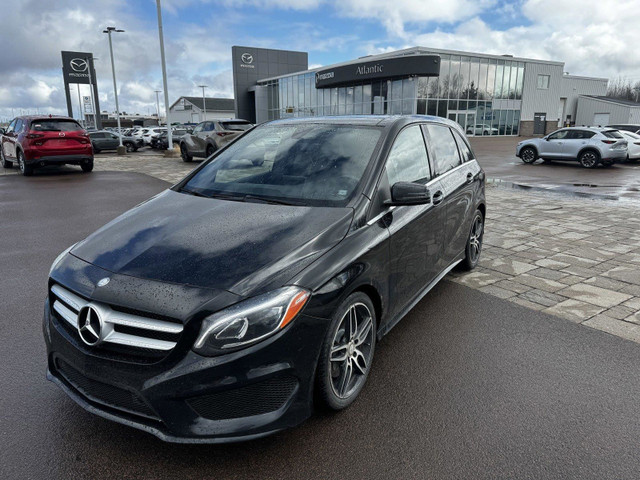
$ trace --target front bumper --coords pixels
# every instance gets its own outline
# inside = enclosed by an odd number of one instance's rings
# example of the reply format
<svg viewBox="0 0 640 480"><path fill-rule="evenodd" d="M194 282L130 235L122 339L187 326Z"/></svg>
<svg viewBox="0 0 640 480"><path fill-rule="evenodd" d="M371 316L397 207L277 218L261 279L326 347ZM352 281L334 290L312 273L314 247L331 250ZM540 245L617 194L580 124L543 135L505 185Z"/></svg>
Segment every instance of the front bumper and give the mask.
<svg viewBox="0 0 640 480"><path fill-rule="evenodd" d="M311 415L315 366L328 323L325 319L302 315L280 333L250 348L218 357L202 357L191 350L192 338L185 338L187 345L179 343L171 354L156 363L145 364L101 358L68 331L51 311L47 300L44 315L44 329L48 359L47 378L55 383L77 403L90 412L111 420L149 432L166 441L185 443L224 443L261 437L301 423Z"/></svg>

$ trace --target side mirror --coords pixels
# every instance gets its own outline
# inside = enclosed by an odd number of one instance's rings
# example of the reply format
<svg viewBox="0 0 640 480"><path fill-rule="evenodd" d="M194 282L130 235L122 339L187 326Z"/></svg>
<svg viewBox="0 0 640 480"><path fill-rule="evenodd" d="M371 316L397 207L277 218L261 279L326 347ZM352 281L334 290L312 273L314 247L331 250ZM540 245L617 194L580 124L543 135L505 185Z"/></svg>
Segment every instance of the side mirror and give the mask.
<svg viewBox="0 0 640 480"><path fill-rule="evenodd" d="M4 128L0 128L0 135L3 134L7 133L6 132Z"/></svg>
<svg viewBox="0 0 640 480"><path fill-rule="evenodd" d="M417 183L407 182L396 182L391 189L391 200L384 203L387 205L395 206L410 205L419 205L431 203L431 195L426 185Z"/></svg>
<svg viewBox="0 0 640 480"><path fill-rule="evenodd" d="M542 138L546 141L549 141L549 139L550 141L549 136L546 136Z"/></svg>

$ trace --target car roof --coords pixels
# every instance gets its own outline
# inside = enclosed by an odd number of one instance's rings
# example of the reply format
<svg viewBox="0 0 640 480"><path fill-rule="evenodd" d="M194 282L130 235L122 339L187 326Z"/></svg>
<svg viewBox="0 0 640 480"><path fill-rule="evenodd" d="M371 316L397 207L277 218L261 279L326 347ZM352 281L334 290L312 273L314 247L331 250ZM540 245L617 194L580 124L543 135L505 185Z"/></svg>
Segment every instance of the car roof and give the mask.
<svg viewBox="0 0 640 480"><path fill-rule="evenodd" d="M617 130L613 127L609 127L589 126L575 126L571 127L564 127L557 130L589 130L598 133L604 131Z"/></svg>
<svg viewBox="0 0 640 480"><path fill-rule="evenodd" d="M68 120L72 121L77 122L77 120L73 118L67 116L63 116L53 115L52 116L46 115L23 115L19 116L16 116L15 119L30 120L28 121L39 120Z"/></svg>
<svg viewBox="0 0 640 480"><path fill-rule="evenodd" d="M441 117L426 115L346 115L344 116L321 116L298 118L281 119L270 122L268 124L280 125L303 124L307 123L312 124L356 125L365 126L378 126L385 127L395 125L402 125L417 122L429 122L446 124L462 132L461 126L457 123L451 120Z"/></svg>

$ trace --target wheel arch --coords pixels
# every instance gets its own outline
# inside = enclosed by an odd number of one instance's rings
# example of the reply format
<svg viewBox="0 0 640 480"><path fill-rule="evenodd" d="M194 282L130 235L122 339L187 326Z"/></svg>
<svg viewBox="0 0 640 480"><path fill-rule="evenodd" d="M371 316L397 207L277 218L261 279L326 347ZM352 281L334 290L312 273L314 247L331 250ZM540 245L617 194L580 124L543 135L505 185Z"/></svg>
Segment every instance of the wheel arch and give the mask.
<svg viewBox="0 0 640 480"><path fill-rule="evenodd" d="M591 145L583 147L577 154L576 160L579 160L580 156L584 153L588 151L591 151L597 154L598 158L601 159L602 155L600 151L595 147Z"/></svg>
<svg viewBox="0 0 640 480"><path fill-rule="evenodd" d="M526 148L530 148L534 150L536 157L536 158L540 158L539 155L539 151L536 145L534 144L526 144L522 146L520 150L520 156L522 155L522 151L526 149Z"/></svg>

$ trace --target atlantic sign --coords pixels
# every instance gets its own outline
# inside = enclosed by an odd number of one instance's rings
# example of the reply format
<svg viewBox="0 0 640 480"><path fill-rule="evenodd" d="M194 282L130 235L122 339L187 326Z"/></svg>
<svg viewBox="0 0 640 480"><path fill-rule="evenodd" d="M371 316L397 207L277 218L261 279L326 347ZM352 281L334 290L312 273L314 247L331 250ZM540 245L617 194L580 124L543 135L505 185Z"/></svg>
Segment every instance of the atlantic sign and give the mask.
<svg viewBox="0 0 640 480"><path fill-rule="evenodd" d="M410 55L399 57L395 57L377 61L356 63L326 69L316 72L316 88L324 88L380 78L392 78L412 75L421 76L439 76L440 68L440 57L436 55Z"/></svg>

